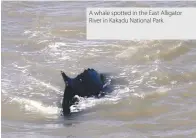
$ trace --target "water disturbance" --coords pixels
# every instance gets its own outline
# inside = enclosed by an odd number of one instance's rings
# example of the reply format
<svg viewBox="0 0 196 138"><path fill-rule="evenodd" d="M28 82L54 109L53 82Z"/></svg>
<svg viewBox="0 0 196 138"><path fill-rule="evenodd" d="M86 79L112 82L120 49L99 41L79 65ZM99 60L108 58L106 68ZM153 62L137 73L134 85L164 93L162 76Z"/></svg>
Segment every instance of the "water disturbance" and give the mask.
<svg viewBox="0 0 196 138"><path fill-rule="evenodd" d="M143 6L148 7L161 7L176 6L180 7L189 6L196 6L196 2L91 2L2 2L2 44L1 48L2 60L1 100L2 112L2 137L24 138L35 137L58 138L62 137L77 138L132 138L156 138L160 137L169 138L191 138L196 137L196 63L196 41L175 40L171 41L105 41L98 40L94 41L86 40L86 23L85 12L87 7L132 7L134 6L139 7ZM64 88L64 84L60 72L62 70L69 76L73 77L88 67L94 68L100 72L108 73L115 82L115 88L113 92L105 97L100 99L90 98L80 98L79 104L70 108L74 114L70 117L64 119L61 115L61 104Z"/></svg>

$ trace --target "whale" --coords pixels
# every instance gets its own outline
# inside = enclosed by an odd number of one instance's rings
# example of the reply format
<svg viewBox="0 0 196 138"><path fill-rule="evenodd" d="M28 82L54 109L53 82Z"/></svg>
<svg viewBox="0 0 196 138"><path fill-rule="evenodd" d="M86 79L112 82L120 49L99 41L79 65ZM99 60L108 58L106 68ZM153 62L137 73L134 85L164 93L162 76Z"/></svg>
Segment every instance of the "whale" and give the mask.
<svg viewBox="0 0 196 138"><path fill-rule="evenodd" d="M70 108L72 105L76 104L79 100L76 96L76 95L82 97L95 97L99 98L104 96L107 88L107 84L106 77L105 75L97 72L96 70L88 68L89 69L86 69L81 73L74 78L71 78L66 75L62 70L61 73L61 74L65 84L64 94L63 96L62 107L63 115L67 115L71 113Z"/></svg>

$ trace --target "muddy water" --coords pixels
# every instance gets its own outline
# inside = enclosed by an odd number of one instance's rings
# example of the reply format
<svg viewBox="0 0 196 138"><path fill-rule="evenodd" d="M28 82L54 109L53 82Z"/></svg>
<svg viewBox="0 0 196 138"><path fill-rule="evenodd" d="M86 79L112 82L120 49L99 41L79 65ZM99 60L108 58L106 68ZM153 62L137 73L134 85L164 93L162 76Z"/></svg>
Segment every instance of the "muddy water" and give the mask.
<svg viewBox="0 0 196 138"><path fill-rule="evenodd" d="M1 48L2 60L2 78L1 82L2 86L1 94L2 118L2 137L48 137L91 138L106 138L110 137L115 138L125 137L146 138L164 137L171 138L179 138L183 137L190 138L196 137L196 72L196 41L95 41L86 40L85 13L85 7L102 7L117 6L121 7L125 6L129 7L134 6L162 6L166 7L171 6L196 6L195 2L114 2L40 2L2 2L2 44ZM60 75L60 70L65 71L68 75L73 77L88 67L92 67L101 72L108 73L113 80L115 80L114 91L102 99L88 98L81 98L79 105L71 107L73 115L64 119L61 115L61 103L64 87L63 81Z"/></svg>

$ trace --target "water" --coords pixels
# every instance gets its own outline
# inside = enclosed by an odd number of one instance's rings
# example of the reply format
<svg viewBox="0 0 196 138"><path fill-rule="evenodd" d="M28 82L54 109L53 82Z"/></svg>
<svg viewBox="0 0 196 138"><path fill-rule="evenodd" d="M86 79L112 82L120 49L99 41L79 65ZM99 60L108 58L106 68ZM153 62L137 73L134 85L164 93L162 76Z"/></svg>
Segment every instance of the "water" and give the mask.
<svg viewBox="0 0 196 138"><path fill-rule="evenodd" d="M196 41L182 41L178 40L172 41L92 41L86 40L85 13L85 7L134 6L144 6L148 7L159 6L176 6L183 7L185 6L196 7L196 2L2 2L2 45L1 49L2 59L2 81L1 99L2 109L2 137L44 137L49 138L53 137L84 138L104 138L108 137L117 138L121 137L150 138L162 137L171 138L179 138L183 137L190 138L196 137L196 109L195 105L196 87ZM111 78L115 81L114 90L112 93L101 99L89 98L81 98L80 104L71 108L73 115L69 117L65 118L61 116L61 102L64 88L64 84L60 74L60 70L66 71L67 75L74 77L88 67L94 68L100 72L109 73Z"/></svg>

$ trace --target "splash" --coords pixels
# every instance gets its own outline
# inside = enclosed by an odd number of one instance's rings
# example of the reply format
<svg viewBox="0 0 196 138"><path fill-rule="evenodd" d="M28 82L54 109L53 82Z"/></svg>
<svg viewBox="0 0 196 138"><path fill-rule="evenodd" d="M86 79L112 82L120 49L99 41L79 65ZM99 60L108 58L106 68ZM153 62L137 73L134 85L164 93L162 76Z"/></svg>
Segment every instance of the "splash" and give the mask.
<svg viewBox="0 0 196 138"><path fill-rule="evenodd" d="M37 101L24 98L23 98L15 97L17 98L13 98L11 102L13 102L13 101L18 103L27 111L36 112L46 115L58 115L60 113L60 109L58 107L54 106L49 106L45 105L41 102Z"/></svg>

